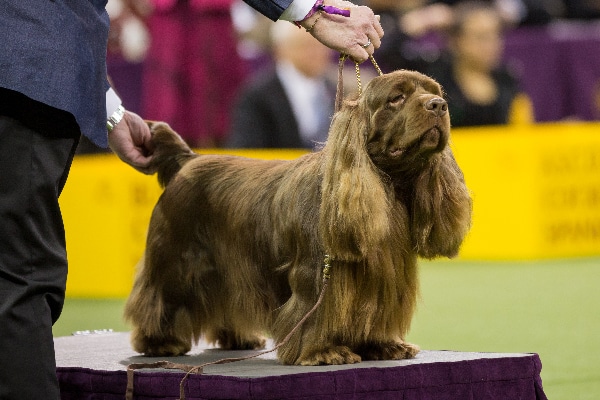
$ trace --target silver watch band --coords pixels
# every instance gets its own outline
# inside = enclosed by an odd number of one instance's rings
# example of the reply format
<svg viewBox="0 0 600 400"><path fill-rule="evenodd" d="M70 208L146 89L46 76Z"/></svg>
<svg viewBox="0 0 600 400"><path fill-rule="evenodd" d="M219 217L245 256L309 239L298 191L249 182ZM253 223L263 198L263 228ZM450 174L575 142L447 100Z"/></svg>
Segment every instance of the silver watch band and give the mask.
<svg viewBox="0 0 600 400"><path fill-rule="evenodd" d="M111 132L114 128L122 119L124 115L125 111L124 107L121 104L114 113L108 118L107 123L107 128L108 132Z"/></svg>

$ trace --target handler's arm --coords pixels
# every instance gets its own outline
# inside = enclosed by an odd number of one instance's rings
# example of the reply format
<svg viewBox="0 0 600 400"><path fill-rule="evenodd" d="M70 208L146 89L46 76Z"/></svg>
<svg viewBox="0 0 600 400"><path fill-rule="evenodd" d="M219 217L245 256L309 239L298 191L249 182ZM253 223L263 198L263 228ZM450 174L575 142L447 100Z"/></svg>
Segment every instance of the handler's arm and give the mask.
<svg viewBox="0 0 600 400"><path fill-rule="evenodd" d="M280 19L295 22L307 29L315 38L328 47L351 57L358 62L364 62L379 47L384 33L379 20L370 8L365 6L358 6L348 1L340 0L325 0L323 7L318 8L321 2L312 0L244 0L251 6L272 20ZM350 12L337 15L335 9Z"/></svg>

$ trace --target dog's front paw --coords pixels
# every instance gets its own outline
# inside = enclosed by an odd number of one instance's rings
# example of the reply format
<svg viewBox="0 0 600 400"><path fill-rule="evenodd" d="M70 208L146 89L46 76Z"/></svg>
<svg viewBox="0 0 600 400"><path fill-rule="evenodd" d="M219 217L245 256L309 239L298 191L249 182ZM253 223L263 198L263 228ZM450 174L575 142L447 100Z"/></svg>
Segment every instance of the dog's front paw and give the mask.
<svg viewBox="0 0 600 400"><path fill-rule="evenodd" d="M301 356L296 363L297 364L305 366L324 365L331 365L352 364L361 362L361 357L353 352L352 352L350 348L346 346L333 346L314 351L305 356Z"/></svg>
<svg viewBox="0 0 600 400"><path fill-rule="evenodd" d="M371 343L365 344L356 351L366 360L397 360L414 358L420 350L418 346L416 345L405 342L401 342L389 341L391 342L377 343Z"/></svg>
<svg viewBox="0 0 600 400"><path fill-rule="evenodd" d="M191 348L191 341L183 342L176 338L164 338L152 337L152 338L133 332L131 340L132 346L134 350L149 357L168 356L178 356L186 354Z"/></svg>

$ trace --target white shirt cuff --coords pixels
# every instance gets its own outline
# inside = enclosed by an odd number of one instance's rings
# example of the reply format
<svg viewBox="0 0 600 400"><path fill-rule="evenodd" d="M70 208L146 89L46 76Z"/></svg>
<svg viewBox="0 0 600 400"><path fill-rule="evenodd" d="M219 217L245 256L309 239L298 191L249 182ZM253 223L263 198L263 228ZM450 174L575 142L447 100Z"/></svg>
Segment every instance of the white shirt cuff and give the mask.
<svg viewBox="0 0 600 400"><path fill-rule="evenodd" d="M119 97L116 93L112 88L108 88L110 89L106 92L106 105L107 119L115 113L115 112L122 103L121 99Z"/></svg>
<svg viewBox="0 0 600 400"><path fill-rule="evenodd" d="M280 20L291 21L301 21L310 11L315 4L315 0L294 0L286 10L282 14L279 18Z"/></svg>

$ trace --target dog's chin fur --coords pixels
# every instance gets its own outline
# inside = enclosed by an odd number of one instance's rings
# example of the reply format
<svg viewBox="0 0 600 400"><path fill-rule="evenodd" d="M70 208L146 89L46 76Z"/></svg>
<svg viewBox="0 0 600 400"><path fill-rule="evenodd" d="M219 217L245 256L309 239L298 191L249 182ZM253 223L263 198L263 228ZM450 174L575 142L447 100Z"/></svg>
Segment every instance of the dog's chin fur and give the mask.
<svg viewBox="0 0 600 400"><path fill-rule="evenodd" d="M322 150L291 161L264 161L231 156L195 155L165 123L150 123L156 149L154 162L165 190L154 209L149 228L145 257L140 264L124 315L131 324L133 349L150 356L184 355L201 335L225 349L256 349L265 346L263 335L271 335L278 344L316 303L322 286L321 272L325 253L332 257L331 277L322 304L277 353L282 363L309 365L354 363L358 361L412 358L419 348L404 341L416 306L418 290L417 257L455 256L471 222L471 200L462 175L448 145L450 128L448 113L426 106L431 99L441 101L442 91L436 82L416 72L398 71L373 79L358 99L346 102L332 122L328 141Z"/></svg>

